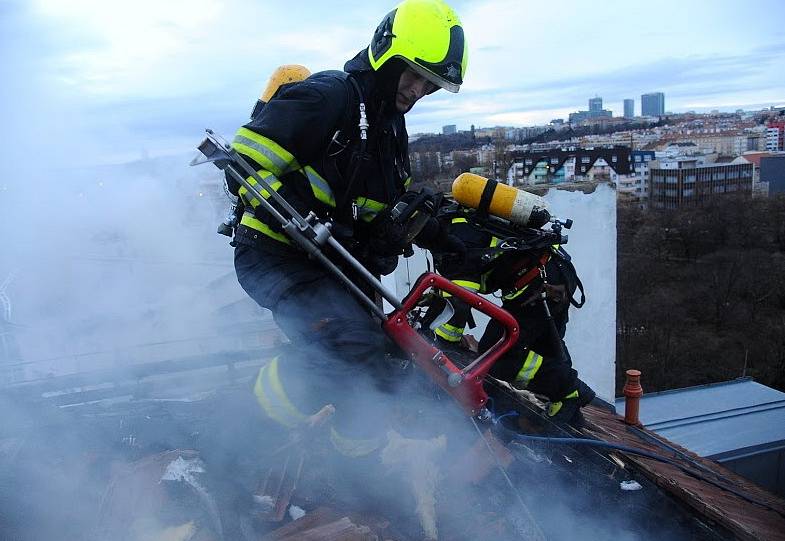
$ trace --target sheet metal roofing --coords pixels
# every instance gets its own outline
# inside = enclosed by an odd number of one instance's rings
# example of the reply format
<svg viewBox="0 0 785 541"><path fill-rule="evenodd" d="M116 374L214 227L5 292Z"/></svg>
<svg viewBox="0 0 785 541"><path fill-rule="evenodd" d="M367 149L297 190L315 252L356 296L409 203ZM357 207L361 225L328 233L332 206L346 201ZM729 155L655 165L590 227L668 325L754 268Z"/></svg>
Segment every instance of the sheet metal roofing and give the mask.
<svg viewBox="0 0 785 541"><path fill-rule="evenodd" d="M646 394L642 397L640 407L640 421L649 429L691 450L701 456L719 459L739 456L760 451L785 448L785 393L776 390L755 382L749 377L727 382ZM624 414L624 397L616 399L617 412Z"/></svg>

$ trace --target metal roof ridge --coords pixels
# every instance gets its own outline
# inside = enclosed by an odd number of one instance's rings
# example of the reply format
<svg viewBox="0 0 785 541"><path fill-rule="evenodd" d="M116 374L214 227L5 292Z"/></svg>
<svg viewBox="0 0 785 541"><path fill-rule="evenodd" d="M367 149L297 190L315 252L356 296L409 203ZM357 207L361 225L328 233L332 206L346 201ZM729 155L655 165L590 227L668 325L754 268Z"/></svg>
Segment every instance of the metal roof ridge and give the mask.
<svg viewBox="0 0 785 541"><path fill-rule="evenodd" d="M751 413L755 410L762 412L785 408L785 399L723 410L698 415L669 419L652 423L647 423L646 428L653 429L674 428L678 426L685 426L693 424L697 424L705 421L723 419L743 416Z"/></svg>
<svg viewBox="0 0 785 541"><path fill-rule="evenodd" d="M757 384L752 376L743 376L730 380L704 384L660 391L651 392L643 394L643 398L673 394L689 390L727 386L734 385L750 381ZM625 401L625 396L616 397L615 401Z"/></svg>

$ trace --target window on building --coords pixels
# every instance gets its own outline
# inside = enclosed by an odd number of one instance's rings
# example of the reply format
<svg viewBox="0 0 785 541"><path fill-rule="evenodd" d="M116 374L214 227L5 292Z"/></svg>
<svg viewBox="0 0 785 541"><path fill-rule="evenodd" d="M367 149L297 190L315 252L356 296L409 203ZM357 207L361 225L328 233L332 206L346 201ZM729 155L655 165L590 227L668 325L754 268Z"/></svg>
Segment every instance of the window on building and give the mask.
<svg viewBox="0 0 785 541"><path fill-rule="evenodd" d="M612 163L616 163L618 160L617 156L616 155L612 155L611 159Z"/></svg>
<svg viewBox="0 0 785 541"><path fill-rule="evenodd" d="M581 163L587 164L590 163L590 158L587 156L583 156L585 157L581 157Z"/></svg>
<svg viewBox="0 0 785 541"><path fill-rule="evenodd" d="M641 162L641 158L643 158L639 155L636 155L635 158L635 162Z"/></svg>
<svg viewBox="0 0 785 541"><path fill-rule="evenodd" d="M525 159L525 165L531 165L533 164L533 160L531 159Z"/></svg>

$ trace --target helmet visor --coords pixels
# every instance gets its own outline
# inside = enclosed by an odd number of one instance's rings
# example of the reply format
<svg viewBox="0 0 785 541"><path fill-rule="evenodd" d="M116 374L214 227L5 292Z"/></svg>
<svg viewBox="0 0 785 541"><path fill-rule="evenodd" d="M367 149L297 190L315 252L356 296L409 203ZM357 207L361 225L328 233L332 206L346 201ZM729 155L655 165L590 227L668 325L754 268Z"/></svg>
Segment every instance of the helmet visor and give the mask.
<svg viewBox="0 0 785 541"><path fill-rule="evenodd" d="M402 57L414 71L424 78L438 87L446 90L452 93L458 93L461 85L449 81L437 75L426 68L408 59Z"/></svg>

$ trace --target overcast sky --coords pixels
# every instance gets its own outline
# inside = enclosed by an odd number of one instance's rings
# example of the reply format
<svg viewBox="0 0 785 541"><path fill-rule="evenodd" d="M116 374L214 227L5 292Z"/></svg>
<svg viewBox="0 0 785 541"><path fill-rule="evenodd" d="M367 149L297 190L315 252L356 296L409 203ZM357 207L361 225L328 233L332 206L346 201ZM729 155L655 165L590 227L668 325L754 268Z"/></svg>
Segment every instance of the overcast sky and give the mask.
<svg viewBox="0 0 785 541"><path fill-rule="evenodd" d="M123 2L91 0L0 0L0 106L6 134L19 136L25 150L40 154L46 142L46 163L114 162L191 150L207 125L229 133L243 122L271 70L283 63L302 63L313 71L337 68L367 43L375 26L393 4L379 0L351 1L142 0ZM459 126L534 125L587 107L587 99L597 94L618 115L623 98L634 98L639 113L641 93L664 91L667 111L762 106L785 103L785 3L781 0L718 0L600 1L562 0L558 2L479 0L452 2L464 22L470 53L466 82L458 95L439 92L422 100L408 116L409 132L438 131L445 123ZM6 144L4 159L12 152Z"/></svg>

